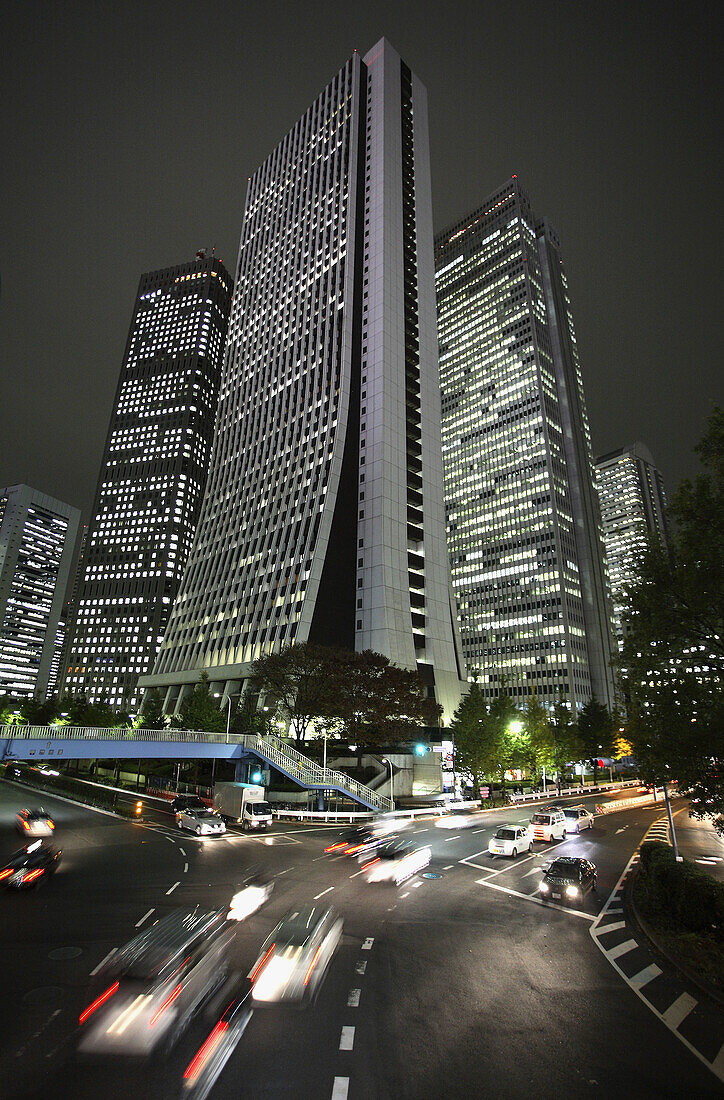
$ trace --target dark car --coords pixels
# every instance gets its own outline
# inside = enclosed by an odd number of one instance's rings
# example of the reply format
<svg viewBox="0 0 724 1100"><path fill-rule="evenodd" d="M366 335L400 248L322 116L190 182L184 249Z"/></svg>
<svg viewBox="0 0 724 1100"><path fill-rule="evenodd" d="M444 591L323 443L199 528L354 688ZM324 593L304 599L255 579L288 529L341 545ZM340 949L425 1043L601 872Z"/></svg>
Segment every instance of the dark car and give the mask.
<svg viewBox="0 0 724 1100"><path fill-rule="evenodd" d="M367 825L345 830L339 840L333 842L324 849L324 853L341 854L352 856L357 856L372 850L381 844L383 839L379 833Z"/></svg>
<svg viewBox="0 0 724 1100"><path fill-rule="evenodd" d="M9 887L17 889L25 889L38 885L56 870L63 851L41 840L37 840L14 853L10 859L0 871L0 881Z"/></svg>
<svg viewBox="0 0 724 1100"><path fill-rule="evenodd" d="M539 885L539 893L544 900L555 900L569 902L581 902L589 892L596 890L596 866L585 858L562 856L555 859L545 871Z"/></svg>
<svg viewBox="0 0 724 1100"><path fill-rule="evenodd" d="M170 802L171 810L175 813L181 810L196 809L209 809L208 803L204 802L199 796L193 795L178 795Z"/></svg>

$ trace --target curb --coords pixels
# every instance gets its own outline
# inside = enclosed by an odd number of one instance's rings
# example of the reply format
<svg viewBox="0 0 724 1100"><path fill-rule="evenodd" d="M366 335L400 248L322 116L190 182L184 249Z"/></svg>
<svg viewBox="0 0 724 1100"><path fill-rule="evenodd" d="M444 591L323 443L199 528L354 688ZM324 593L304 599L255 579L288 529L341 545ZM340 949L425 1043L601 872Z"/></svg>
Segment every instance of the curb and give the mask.
<svg viewBox="0 0 724 1100"><path fill-rule="evenodd" d="M712 1001L720 1008L724 1008L724 995L708 983L678 959L678 957L661 944L656 933L646 919L640 914L634 899L634 887L640 873L637 867L633 875L628 877L624 890L625 904L630 913L633 923L654 950L659 954L687 981L698 989L704 997Z"/></svg>

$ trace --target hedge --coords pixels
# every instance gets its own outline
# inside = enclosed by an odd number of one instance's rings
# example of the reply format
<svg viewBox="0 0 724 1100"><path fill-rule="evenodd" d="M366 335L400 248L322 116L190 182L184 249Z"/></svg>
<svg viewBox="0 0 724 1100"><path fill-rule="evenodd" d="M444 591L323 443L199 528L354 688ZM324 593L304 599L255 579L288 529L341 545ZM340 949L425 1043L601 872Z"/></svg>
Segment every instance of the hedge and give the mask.
<svg viewBox="0 0 724 1100"><path fill-rule="evenodd" d="M640 870L636 893L636 898L644 914L657 919L663 927L675 932L705 933L724 944L724 885L688 861L676 862L672 847L661 842L653 841L643 843L640 852Z"/></svg>

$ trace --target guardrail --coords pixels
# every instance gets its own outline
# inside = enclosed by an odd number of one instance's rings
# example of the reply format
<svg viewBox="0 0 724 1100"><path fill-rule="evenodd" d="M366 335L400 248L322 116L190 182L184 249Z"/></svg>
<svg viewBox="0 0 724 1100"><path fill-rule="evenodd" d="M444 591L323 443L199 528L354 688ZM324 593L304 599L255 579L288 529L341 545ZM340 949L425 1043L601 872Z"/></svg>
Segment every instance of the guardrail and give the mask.
<svg viewBox="0 0 724 1100"><path fill-rule="evenodd" d="M215 743L242 744L246 735L182 730L162 730L85 727L78 727L67 725L39 726L10 724L0 726L0 735L10 739L33 740L49 740L154 741L174 743Z"/></svg>

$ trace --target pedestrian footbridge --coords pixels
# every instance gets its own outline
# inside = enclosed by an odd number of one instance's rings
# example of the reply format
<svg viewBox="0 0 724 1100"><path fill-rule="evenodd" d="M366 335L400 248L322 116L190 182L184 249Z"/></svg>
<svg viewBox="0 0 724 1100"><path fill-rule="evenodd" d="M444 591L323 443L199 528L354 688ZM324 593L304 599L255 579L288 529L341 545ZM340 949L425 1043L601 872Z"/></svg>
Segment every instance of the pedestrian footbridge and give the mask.
<svg viewBox="0 0 724 1100"><path fill-rule="evenodd" d="M98 759L221 759L239 762L254 760L271 767L308 790L335 791L376 812L386 812L394 809L391 800L340 771L322 767L278 737L253 734L229 734L179 730L114 729L65 726L0 725L0 762L26 761L38 764L55 760Z"/></svg>

